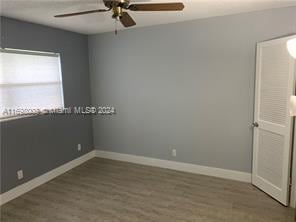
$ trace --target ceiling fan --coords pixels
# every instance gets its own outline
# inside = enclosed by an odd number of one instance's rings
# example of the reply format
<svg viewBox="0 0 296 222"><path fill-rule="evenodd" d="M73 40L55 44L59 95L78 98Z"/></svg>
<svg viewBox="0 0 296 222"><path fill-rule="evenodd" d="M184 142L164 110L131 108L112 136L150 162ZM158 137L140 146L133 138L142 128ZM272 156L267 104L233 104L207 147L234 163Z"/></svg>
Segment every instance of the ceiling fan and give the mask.
<svg viewBox="0 0 296 222"><path fill-rule="evenodd" d="M106 7L106 9L98 9L73 13L56 15L54 17L58 18L88 14L92 13L107 12L112 10L113 13L112 18L116 20L116 21L120 21L124 27L130 27L136 25L136 23L132 18L126 11L126 10L137 11L179 11L183 10L184 6L184 4L180 2L168 3L163 3L141 4L130 4L130 0L103 0L104 4Z"/></svg>

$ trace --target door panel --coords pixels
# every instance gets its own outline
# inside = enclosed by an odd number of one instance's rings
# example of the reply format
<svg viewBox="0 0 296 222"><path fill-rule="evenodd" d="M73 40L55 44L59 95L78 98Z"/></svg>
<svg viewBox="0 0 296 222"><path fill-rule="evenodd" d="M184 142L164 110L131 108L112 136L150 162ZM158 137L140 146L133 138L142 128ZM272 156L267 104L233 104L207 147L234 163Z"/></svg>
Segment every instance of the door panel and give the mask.
<svg viewBox="0 0 296 222"><path fill-rule="evenodd" d="M252 183L276 199L284 205L288 205L290 165L292 140L292 119L289 115L288 105L290 96L294 95L295 65L295 60L289 54L286 47L286 41L296 36L286 38L278 39L257 44L256 90L255 88L255 112L254 121L259 124L254 124L254 130L253 153L253 162Z"/></svg>

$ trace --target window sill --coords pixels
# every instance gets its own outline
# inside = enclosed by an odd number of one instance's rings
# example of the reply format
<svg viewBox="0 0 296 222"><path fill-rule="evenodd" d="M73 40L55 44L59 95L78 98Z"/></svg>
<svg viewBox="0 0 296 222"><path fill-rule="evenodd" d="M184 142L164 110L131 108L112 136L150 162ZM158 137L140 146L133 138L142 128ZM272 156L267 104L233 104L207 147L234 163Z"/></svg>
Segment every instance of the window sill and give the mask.
<svg viewBox="0 0 296 222"><path fill-rule="evenodd" d="M41 114L27 115L23 115L15 116L4 118L0 118L0 123L5 122L7 122L15 120L27 118L31 117L44 115L44 113L39 113Z"/></svg>

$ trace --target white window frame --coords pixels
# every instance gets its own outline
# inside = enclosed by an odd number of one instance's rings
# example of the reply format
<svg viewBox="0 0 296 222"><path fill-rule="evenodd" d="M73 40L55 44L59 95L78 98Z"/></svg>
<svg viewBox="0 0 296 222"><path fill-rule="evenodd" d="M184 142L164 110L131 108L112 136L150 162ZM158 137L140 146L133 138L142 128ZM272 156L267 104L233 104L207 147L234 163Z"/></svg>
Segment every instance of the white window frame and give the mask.
<svg viewBox="0 0 296 222"><path fill-rule="evenodd" d="M29 55L51 56L59 58L58 59L58 61L60 80L61 88L62 96L61 94L62 105L61 109L64 109L65 107L64 96L63 80L61 64L61 58L60 53L51 52L41 51L27 50L23 49L7 48L1 48L0 46L0 52L9 53L13 53ZM38 116L46 114L47 113L41 113L39 114L28 114L18 115L6 117L0 117L0 123L3 122L14 120L31 117L36 116Z"/></svg>

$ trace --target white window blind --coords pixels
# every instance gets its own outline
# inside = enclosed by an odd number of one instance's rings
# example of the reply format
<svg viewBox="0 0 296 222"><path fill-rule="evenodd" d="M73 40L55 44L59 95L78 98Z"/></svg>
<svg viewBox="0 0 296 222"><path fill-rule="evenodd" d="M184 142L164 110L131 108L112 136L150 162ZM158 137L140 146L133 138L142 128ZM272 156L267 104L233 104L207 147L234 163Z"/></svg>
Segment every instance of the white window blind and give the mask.
<svg viewBox="0 0 296 222"><path fill-rule="evenodd" d="M60 59L59 54L35 52L19 50L1 49L0 52L0 118L8 118L7 114L4 110L11 109L49 109L64 108L62 80L60 64Z"/></svg>

